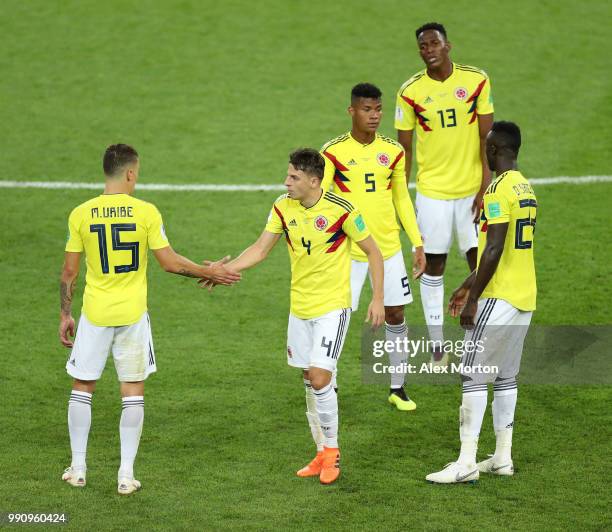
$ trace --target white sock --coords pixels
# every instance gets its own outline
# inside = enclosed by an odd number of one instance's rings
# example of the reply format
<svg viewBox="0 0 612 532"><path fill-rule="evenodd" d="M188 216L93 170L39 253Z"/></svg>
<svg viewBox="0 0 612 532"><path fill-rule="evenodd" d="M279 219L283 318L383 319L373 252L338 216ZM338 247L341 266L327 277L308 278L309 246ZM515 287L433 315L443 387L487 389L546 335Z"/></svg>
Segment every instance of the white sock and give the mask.
<svg viewBox="0 0 612 532"><path fill-rule="evenodd" d="M474 465L476 462L476 456L478 440L487 403L487 384L472 384L464 383L463 387L462 404L460 408L460 430L461 450L458 462L465 465Z"/></svg>
<svg viewBox="0 0 612 532"><path fill-rule="evenodd" d="M338 388L337 381L337 369L332 372L331 384L334 389L336 389Z"/></svg>
<svg viewBox="0 0 612 532"><path fill-rule="evenodd" d="M329 384L318 390L313 390L316 402L316 408L321 427L324 437L324 446L330 448L338 448L338 405L337 396L330 382Z"/></svg>
<svg viewBox="0 0 612 532"><path fill-rule="evenodd" d="M134 461L137 453L144 420L144 396L131 396L122 398L122 413L120 421L121 463L118 476L122 478L134 479L133 469Z"/></svg>
<svg viewBox="0 0 612 532"><path fill-rule="evenodd" d="M425 319L428 329L430 341L443 343L444 298L444 280L443 276L431 276L424 273L420 279L420 290L422 303Z"/></svg>
<svg viewBox="0 0 612 532"><path fill-rule="evenodd" d="M307 408L306 415L311 431L312 436L318 452L323 450L325 437L322 431L316 407L316 401L310 381L304 378L304 382L306 393L306 402Z"/></svg>
<svg viewBox="0 0 612 532"><path fill-rule="evenodd" d="M407 353L403 343L405 338L407 338L407 328L404 320L400 325L393 325L385 323L385 329L386 341L390 341L393 342L394 346L393 350L388 352L390 365L396 368L396 372L391 373L391 383L390 387L393 389L399 389L405 384L405 373L403 373L403 364L407 363ZM399 350L396 343L399 338L400 343Z"/></svg>
<svg viewBox="0 0 612 532"><path fill-rule="evenodd" d="M68 423L72 455L71 467L78 469L86 469L86 456L88 437L91 424L91 408L92 394L87 392L72 390L68 404Z"/></svg>
<svg viewBox="0 0 612 532"><path fill-rule="evenodd" d="M513 432L514 416L517 399L517 384L515 378L502 381L498 381L494 383L494 400L492 404L493 423L496 436L496 447L494 455L496 463L507 462L511 461L512 436Z"/></svg>

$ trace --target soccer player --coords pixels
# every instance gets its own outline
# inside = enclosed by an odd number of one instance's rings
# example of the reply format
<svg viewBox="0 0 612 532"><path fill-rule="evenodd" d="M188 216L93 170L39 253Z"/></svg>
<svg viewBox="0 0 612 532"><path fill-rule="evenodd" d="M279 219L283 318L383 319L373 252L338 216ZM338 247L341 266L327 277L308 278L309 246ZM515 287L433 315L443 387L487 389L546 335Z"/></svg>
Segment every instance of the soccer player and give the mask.
<svg viewBox="0 0 612 532"><path fill-rule="evenodd" d="M515 409L517 398L517 377L525 338L536 303L536 281L533 253L533 237L536 220L537 201L530 184L517 169L517 158L521 142L519 127L512 122L495 122L486 140L486 153L491 169L497 176L486 190L480 221L477 268L452 295L448 308L452 316L460 315L461 325L467 329L466 340L481 344L482 348L474 347L467 352L462 361L463 396L460 411L460 430L461 448L458 460L439 472L428 475L425 479L437 483L467 482L479 479L479 472L510 476L514 473L511 451ZM493 382L494 398L492 405L493 423L496 436L496 449L491 458L476 463L477 443L487 402L487 382ZM497 374L479 370L488 368L498 370Z"/></svg>
<svg viewBox="0 0 612 532"><path fill-rule="evenodd" d="M417 188L416 203L417 219L424 242L427 264L425 271L420 280L421 297L430 340L443 343L444 270L455 230L460 252L466 256L470 272L475 269L477 252L477 219L483 194L490 180L485 153L485 138L493 122L493 107L489 77L479 68L451 62L449 55L451 48L444 26L437 23L427 23L415 31L421 57L427 67L404 82L398 93L395 123L399 141L406 151L406 179L408 180L411 168L413 134L416 129ZM447 356L437 349L433 356L433 362L446 365Z"/></svg>
<svg viewBox="0 0 612 532"><path fill-rule="evenodd" d="M292 275L287 347L287 360L289 365L302 370L306 392L307 418L317 449L316 457L296 474L301 477L318 476L322 484L332 484L339 476L338 413L337 395L331 383L332 374L336 368L350 320L350 244L355 243L368 258L373 282L373 297L368 309L367 318L374 328L380 326L384 320L383 287L384 268L381 253L370 233L358 208L331 192L324 192L321 187L325 164L323 158L315 149L300 149L290 155L285 185L288 191L274 202L265 229L257 241L227 265L230 270L240 272L263 261L283 233L286 240L291 263Z"/></svg>
<svg viewBox="0 0 612 532"><path fill-rule="evenodd" d="M405 150L396 141L377 133L382 115L382 94L379 88L369 83L360 83L351 90L351 102L348 110L352 120L352 130L324 144L322 151L326 162L323 186L324 191L332 186L335 193L357 206L383 255L385 268L384 280L385 330L386 340L394 342L395 349L389 353L390 363L398 371L391 374L390 392L388 401L402 411L414 410L417 406L406 394L404 387L405 375L401 370L408 357L396 340L403 342L407 335L407 329L404 317L404 306L413 301L400 243L398 218L415 248L413 274L417 279L425 270L425 258L423 246L414 211L408 192L405 176ZM357 311L360 296L368 271L367 255L357 246L353 245L351 249L351 274L352 310Z"/></svg>
<svg viewBox="0 0 612 532"><path fill-rule="evenodd" d="M211 279L219 284L231 284L241 278L238 274L227 272L223 263L227 258L210 266L201 266L177 254L170 245L165 233L160 213L155 206L132 196L139 174L139 157L135 149L125 144L108 146L103 159L103 167L106 178L104 193L76 207L69 216L69 233L60 285L61 307L59 333L61 344L72 349L66 365L67 372L74 380L68 406L68 422L72 454L71 466L65 470L62 479L74 487L84 487L86 483L86 450L91 421L91 405L96 383L103 371L108 354L112 350L116 369L121 386L122 410L120 423L121 463L118 474L118 493L129 494L140 488L140 482L134 479L133 466L138 448L144 417L144 380L156 370L156 365L147 306L147 250L152 249L160 265L168 272L190 277ZM87 271L82 310L74 345L69 336L74 336L75 322L70 312L82 252L86 255Z"/></svg>

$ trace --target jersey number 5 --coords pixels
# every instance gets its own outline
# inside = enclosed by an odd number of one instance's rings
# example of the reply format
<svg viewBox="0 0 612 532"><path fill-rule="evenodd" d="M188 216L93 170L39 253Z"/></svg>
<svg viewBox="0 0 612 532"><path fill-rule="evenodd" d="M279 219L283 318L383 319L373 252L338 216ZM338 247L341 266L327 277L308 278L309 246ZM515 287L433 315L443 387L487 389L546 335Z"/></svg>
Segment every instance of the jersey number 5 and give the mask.
<svg viewBox="0 0 612 532"><path fill-rule="evenodd" d="M125 273L138 270L139 266L139 242L122 242L120 236L120 232L125 231L136 231L136 224L132 223L119 223L117 224L111 224L112 249L116 251L131 251L132 255L132 260L130 264L115 266L114 273ZM109 274L109 264L105 224L92 224L90 227L90 232L97 233L102 273Z"/></svg>
<svg viewBox="0 0 612 532"><path fill-rule="evenodd" d="M376 188L376 184L375 180L370 178L373 178L375 174L371 173L366 173L365 176L365 183L371 188L367 188L366 187L365 192L375 192Z"/></svg>

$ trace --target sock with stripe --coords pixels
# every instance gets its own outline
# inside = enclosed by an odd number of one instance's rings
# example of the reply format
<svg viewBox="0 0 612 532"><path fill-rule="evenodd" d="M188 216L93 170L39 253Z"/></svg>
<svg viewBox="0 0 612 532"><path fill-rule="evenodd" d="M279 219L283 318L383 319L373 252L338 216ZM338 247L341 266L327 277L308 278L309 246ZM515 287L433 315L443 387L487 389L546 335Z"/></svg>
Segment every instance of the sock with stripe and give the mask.
<svg viewBox="0 0 612 532"><path fill-rule="evenodd" d="M91 424L91 408L92 394L87 392L72 390L68 404L68 423L72 456L71 468L86 470L86 456L88 437Z"/></svg>
<svg viewBox="0 0 612 532"><path fill-rule="evenodd" d="M134 479L133 467L138 448L142 430L144 417L144 396L131 396L122 398L122 413L120 421L121 463L118 475L119 478L123 478Z"/></svg>
<svg viewBox="0 0 612 532"><path fill-rule="evenodd" d="M462 404L460 408L460 430L461 450L458 462L468 466L473 466L476 462L476 456L478 440L487 403L487 384L471 384L468 382L463 384Z"/></svg>
<svg viewBox="0 0 612 532"><path fill-rule="evenodd" d="M306 415L311 431L312 436L318 452L323 450L325 437L322 431L317 411L315 395L314 395L310 381L304 378L304 382L306 393L306 402L307 408Z"/></svg>
<svg viewBox="0 0 612 532"><path fill-rule="evenodd" d="M517 400L517 386L516 379L512 378L494 382L494 400L492 404L493 423L496 436L495 463L508 463L511 459L512 437L513 432L514 416Z"/></svg>
<svg viewBox="0 0 612 532"><path fill-rule="evenodd" d="M320 426L324 436L324 446L330 448L338 448L338 405L337 396L330 382L329 384L318 390L312 389L315 397L317 414L320 422Z"/></svg>
<svg viewBox="0 0 612 532"><path fill-rule="evenodd" d="M386 341L392 341L394 346L393 350L388 352L390 366L395 367L395 372L391 373L391 389L399 389L404 385L406 376L403 370L403 364L407 363L407 353L404 347L404 339L407 338L407 328L404 320L401 324L393 325L385 323L385 331ZM399 350L397 342L399 339Z"/></svg>
<svg viewBox="0 0 612 532"><path fill-rule="evenodd" d="M338 392L337 375L337 369L333 371L331 381L332 386L336 392L336 393Z"/></svg>
<svg viewBox="0 0 612 532"><path fill-rule="evenodd" d="M443 276L434 276L423 274L420 279L420 290L422 303L425 319L428 329L429 335L429 339L434 342L443 342L444 299L444 280Z"/></svg>

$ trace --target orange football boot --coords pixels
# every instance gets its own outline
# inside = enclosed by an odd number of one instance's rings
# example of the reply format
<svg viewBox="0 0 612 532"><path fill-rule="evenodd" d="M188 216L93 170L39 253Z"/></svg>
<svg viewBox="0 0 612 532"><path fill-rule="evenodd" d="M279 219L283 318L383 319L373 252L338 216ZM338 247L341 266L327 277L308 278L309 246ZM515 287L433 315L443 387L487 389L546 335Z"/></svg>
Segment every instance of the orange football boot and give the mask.
<svg viewBox="0 0 612 532"><path fill-rule="evenodd" d="M323 484L330 484L336 481L340 474L340 468L339 464L340 460L340 453L338 448L330 448L324 447L322 465L320 475L320 482Z"/></svg>
<svg viewBox="0 0 612 532"><path fill-rule="evenodd" d="M297 476L304 478L309 477L315 476L319 476L321 471L323 460L323 451L318 451L314 459L308 464L297 472Z"/></svg>

